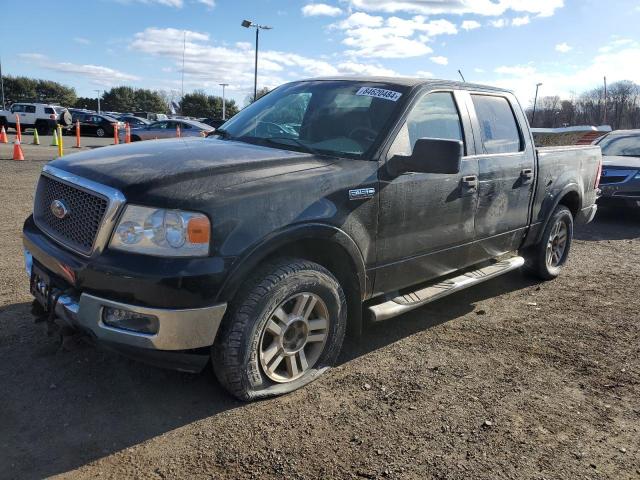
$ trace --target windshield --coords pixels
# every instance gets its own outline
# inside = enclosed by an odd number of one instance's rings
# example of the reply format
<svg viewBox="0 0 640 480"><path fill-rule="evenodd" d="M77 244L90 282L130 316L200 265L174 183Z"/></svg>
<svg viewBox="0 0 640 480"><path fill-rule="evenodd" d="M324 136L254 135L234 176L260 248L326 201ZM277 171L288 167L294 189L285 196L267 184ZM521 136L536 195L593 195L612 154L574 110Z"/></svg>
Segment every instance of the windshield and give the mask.
<svg viewBox="0 0 640 480"><path fill-rule="evenodd" d="M380 140L395 112L399 109L401 97L406 93L406 87L382 83L343 81L307 81L287 84L276 89L243 110L223 125L221 135L228 138L282 148L357 158L365 157Z"/></svg>
<svg viewBox="0 0 640 480"><path fill-rule="evenodd" d="M602 150L602 154L606 156L627 156L640 157L640 135L637 134L633 135L611 135L604 138L599 144Z"/></svg>

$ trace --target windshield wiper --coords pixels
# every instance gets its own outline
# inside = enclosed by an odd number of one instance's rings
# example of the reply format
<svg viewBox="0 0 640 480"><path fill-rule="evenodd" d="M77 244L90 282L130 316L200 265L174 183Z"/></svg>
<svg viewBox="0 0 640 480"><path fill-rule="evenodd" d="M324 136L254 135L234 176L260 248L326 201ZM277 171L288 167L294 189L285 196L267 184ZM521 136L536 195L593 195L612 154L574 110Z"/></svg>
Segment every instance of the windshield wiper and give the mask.
<svg viewBox="0 0 640 480"><path fill-rule="evenodd" d="M292 142L303 149L305 152L310 153L317 155L328 155L325 153L323 153L316 149L304 143L298 139L290 137L271 137L267 138L262 139L271 144L280 146L286 144L275 140L287 140Z"/></svg>
<svg viewBox="0 0 640 480"><path fill-rule="evenodd" d="M232 138L230 134L227 130L219 128L213 131L212 135L218 135L223 139L228 139Z"/></svg>

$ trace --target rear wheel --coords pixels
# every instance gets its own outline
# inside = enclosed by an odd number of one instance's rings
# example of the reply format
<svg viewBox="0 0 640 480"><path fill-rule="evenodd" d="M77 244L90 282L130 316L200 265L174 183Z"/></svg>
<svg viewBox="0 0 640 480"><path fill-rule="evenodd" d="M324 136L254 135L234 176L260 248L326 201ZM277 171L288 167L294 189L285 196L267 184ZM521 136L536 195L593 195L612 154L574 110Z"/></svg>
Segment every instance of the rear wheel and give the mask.
<svg viewBox="0 0 640 480"><path fill-rule="evenodd" d="M545 229L540 243L534 246L526 256L527 260L526 266L528 270L543 280L550 280L556 278L567 261L573 237L573 217L569 209L563 205L559 205L554 211Z"/></svg>
<svg viewBox="0 0 640 480"><path fill-rule="evenodd" d="M212 351L212 358L214 370L221 384L232 394L241 400L249 400L277 395L293 391L314 380L335 362L344 339L346 323L346 303L344 294L338 282L332 274L320 265L302 259L281 259L260 270L251 278L232 304L219 333Z"/></svg>
<svg viewBox="0 0 640 480"><path fill-rule="evenodd" d="M97 127L96 134L97 136L102 138L103 137L106 135L106 132L104 128L100 127L98 129Z"/></svg>

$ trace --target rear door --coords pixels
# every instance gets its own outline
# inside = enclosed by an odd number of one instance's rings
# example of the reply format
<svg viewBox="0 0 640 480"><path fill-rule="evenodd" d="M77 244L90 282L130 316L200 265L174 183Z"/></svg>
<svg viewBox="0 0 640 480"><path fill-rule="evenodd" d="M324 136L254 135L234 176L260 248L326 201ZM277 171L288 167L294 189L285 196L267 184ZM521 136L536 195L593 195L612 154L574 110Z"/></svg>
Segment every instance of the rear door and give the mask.
<svg viewBox="0 0 640 480"><path fill-rule="evenodd" d="M21 115L21 124L31 126L35 125L36 117L36 105L24 105L24 114Z"/></svg>
<svg viewBox="0 0 640 480"><path fill-rule="evenodd" d="M376 294L391 291L447 274L469 264L466 245L474 240L474 214L476 206L477 159L465 156L462 161L461 171L456 174L439 174L408 172L392 178L385 170L381 170L380 181L380 209L379 213L377 269L374 288ZM420 95L411 107L385 158L410 154L417 138L435 138L461 140L465 145L465 152L473 150L473 137L465 104L459 100L459 92L445 91L432 91Z"/></svg>
<svg viewBox="0 0 640 480"><path fill-rule="evenodd" d="M471 253L478 261L494 257L518 248L523 238L528 223L534 176L535 156L530 136L525 134L527 123L516 99L510 94L471 93L468 97L468 103L475 134L476 157L479 171L478 200L475 218L475 243Z"/></svg>

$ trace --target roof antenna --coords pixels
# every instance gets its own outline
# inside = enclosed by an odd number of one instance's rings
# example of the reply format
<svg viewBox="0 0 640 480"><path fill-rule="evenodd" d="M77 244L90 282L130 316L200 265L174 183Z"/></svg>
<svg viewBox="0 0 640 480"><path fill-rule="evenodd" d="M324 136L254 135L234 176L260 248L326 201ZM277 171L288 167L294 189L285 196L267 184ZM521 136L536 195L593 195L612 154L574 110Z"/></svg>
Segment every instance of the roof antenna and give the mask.
<svg viewBox="0 0 640 480"><path fill-rule="evenodd" d="M466 83L466 81L460 69L458 69L458 72L460 76L461 77L463 82Z"/></svg>

